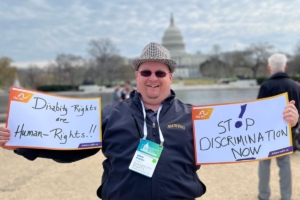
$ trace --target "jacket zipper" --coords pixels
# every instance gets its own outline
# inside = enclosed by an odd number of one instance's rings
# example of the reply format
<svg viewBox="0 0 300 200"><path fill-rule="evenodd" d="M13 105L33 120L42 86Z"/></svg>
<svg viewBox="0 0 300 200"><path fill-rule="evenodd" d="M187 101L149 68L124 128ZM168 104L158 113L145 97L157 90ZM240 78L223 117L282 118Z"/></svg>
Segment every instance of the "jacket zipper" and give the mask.
<svg viewBox="0 0 300 200"><path fill-rule="evenodd" d="M142 134L139 127L136 119L133 113L132 116L134 120L136 127L137 130L140 138L143 138Z"/></svg>

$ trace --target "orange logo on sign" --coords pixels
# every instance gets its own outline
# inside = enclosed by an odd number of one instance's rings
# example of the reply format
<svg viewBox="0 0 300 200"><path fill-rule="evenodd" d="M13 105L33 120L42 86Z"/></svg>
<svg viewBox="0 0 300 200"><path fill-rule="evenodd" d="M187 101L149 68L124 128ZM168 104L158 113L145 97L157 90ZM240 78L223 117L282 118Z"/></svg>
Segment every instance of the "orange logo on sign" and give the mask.
<svg viewBox="0 0 300 200"><path fill-rule="evenodd" d="M23 102L26 103L32 98L33 94L31 93L26 92L22 91L15 90L11 90L10 99L10 100L15 101Z"/></svg>
<svg viewBox="0 0 300 200"><path fill-rule="evenodd" d="M194 121L195 120L204 120L209 119L213 110L213 108L201 108L199 109L194 109L192 112Z"/></svg>

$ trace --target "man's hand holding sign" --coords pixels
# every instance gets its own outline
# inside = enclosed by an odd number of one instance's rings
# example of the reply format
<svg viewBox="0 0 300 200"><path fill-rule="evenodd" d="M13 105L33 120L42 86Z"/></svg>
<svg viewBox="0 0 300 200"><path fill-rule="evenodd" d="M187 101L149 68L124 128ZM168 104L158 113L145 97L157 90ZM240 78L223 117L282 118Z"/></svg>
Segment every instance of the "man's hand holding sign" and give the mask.
<svg viewBox="0 0 300 200"><path fill-rule="evenodd" d="M292 153L293 151L291 136L291 125L294 126L297 122L294 116L298 116L297 110L292 104L288 105L287 94L283 94L271 98L261 99L256 101L222 105L215 105L198 107L194 106L192 111L195 141L195 154L197 164L211 164L237 162L253 160L260 160ZM284 121L282 118L282 110L284 109L283 117Z"/></svg>
<svg viewBox="0 0 300 200"><path fill-rule="evenodd" d="M9 108L7 123L7 127L10 131L11 135L10 139L4 146L8 148L14 147L31 148L60 149L73 149L98 148L102 146L101 137L101 128L100 124L101 114L100 110L101 106L99 98L89 99L76 99L54 96L28 90L16 88L12 87L10 91Z"/></svg>

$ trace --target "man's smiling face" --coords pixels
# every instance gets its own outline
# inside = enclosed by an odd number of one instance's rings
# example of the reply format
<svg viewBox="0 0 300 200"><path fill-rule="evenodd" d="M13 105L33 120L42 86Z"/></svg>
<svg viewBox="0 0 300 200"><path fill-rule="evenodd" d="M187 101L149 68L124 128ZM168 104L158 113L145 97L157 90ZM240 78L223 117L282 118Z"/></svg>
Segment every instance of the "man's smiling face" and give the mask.
<svg viewBox="0 0 300 200"><path fill-rule="evenodd" d="M160 104L163 100L169 96L170 92L170 88L172 81L172 75L169 70L168 66L163 63L159 62L154 62L150 61L152 62L145 62L141 64L136 72L136 76L137 90L142 96L143 101L148 104ZM155 73L158 73L158 75L166 75L163 77L157 77ZM150 76L145 76L145 74L150 73L148 72L152 72Z"/></svg>

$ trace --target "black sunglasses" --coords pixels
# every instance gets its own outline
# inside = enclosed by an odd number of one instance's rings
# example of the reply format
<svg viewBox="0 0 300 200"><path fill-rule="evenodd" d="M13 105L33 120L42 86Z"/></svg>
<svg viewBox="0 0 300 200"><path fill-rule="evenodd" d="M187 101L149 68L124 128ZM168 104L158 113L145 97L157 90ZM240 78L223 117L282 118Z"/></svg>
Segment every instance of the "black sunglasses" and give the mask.
<svg viewBox="0 0 300 200"><path fill-rule="evenodd" d="M150 77L152 73L150 70L145 70L141 71L137 71L144 77ZM155 76L159 78L161 78L165 77L168 73L161 71L158 71L154 72Z"/></svg>

